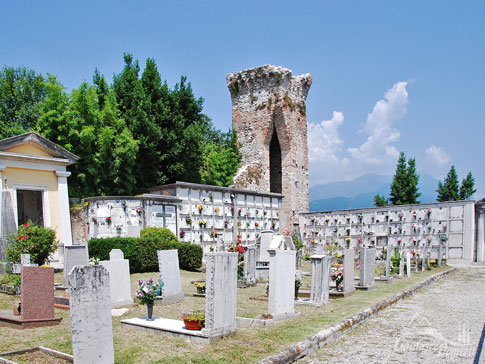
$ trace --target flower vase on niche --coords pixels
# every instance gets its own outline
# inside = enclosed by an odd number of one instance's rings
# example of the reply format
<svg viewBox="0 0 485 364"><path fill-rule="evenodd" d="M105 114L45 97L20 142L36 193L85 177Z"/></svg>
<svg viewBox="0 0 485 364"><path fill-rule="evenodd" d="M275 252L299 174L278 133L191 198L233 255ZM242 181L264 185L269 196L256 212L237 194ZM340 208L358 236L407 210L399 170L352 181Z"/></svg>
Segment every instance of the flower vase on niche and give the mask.
<svg viewBox="0 0 485 364"><path fill-rule="evenodd" d="M153 321L153 310L154 302L157 296L161 296L162 292L161 290L164 284L160 279L157 284L152 277L145 282L141 278L138 282L138 288L136 292L136 297L140 302L141 304L145 304L147 307L147 321Z"/></svg>
<svg viewBox="0 0 485 364"><path fill-rule="evenodd" d="M152 302L150 302L146 304L147 306L147 321L153 321L153 309L154 303Z"/></svg>

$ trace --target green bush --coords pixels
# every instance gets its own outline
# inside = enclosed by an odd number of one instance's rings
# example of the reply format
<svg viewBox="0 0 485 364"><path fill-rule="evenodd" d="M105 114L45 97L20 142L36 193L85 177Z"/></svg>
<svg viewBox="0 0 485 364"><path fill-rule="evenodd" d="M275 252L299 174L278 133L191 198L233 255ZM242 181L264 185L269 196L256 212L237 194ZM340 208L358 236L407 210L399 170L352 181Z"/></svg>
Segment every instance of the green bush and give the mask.
<svg viewBox="0 0 485 364"><path fill-rule="evenodd" d="M197 245L188 243L179 243L174 234L169 235L163 232L155 236L147 236L136 238L115 238L91 239L88 244L90 258L97 258L101 260L109 260L109 252L113 249L122 249L125 259L129 259L130 269L132 273L159 271L158 262L157 251L161 250L178 249L179 265L181 269L188 270L194 270L201 267L203 251L201 247ZM169 241L161 240L160 236L169 236Z"/></svg>
<svg viewBox="0 0 485 364"><path fill-rule="evenodd" d="M20 263L21 254L30 254L31 262L35 264L41 265L45 264L49 257L57 248L56 234L54 230L36 225L30 220L26 223L19 226L17 233L11 233L7 239L6 256L7 260L16 263Z"/></svg>
<svg viewBox="0 0 485 364"><path fill-rule="evenodd" d="M145 228L140 231L140 237L143 238L151 238L166 243L177 243L178 241L177 237L168 229L167 228L147 227L149 228Z"/></svg>

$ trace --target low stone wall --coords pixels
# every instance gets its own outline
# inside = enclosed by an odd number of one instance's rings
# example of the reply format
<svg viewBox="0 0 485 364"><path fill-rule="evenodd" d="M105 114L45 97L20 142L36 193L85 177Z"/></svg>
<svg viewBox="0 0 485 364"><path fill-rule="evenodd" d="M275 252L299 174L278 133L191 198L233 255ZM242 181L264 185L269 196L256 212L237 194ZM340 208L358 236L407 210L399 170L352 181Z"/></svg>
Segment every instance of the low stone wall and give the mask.
<svg viewBox="0 0 485 364"><path fill-rule="evenodd" d="M350 329L358 325L381 311L411 295L431 284L440 280L456 270L456 268L452 268L434 275L422 282L413 286L390 298L382 301L362 311L343 320L337 324L331 327L321 331L316 334L311 336L305 340L294 345L274 355L268 357L258 362L261 364L274 364L291 363L314 352L328 343L340 337Z"/></svg>

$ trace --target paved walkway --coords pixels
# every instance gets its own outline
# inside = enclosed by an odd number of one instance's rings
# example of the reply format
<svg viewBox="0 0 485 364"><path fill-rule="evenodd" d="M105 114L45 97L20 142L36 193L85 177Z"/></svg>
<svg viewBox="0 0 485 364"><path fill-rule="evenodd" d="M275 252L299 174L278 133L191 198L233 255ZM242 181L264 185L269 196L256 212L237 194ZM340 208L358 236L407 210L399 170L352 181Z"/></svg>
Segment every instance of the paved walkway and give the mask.
<svg viewBox="0 0 485 364"><path fill-rule="evenodd" d="M485 267L468 267L459 269L447 278L384 311L333 342L320 349L314 354L300 360L298 364L344 363L472 363L485 320ZM480 362L485 364L485 347Z"/></svg>

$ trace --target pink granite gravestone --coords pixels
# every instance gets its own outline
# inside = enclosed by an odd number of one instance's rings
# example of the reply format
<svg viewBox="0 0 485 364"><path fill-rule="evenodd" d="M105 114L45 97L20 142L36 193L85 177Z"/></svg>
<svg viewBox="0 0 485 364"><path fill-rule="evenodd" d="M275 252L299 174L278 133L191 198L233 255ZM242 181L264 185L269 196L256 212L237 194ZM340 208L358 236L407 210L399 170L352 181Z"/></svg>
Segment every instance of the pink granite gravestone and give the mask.
<svg viewBox="0 0 485 364"><path fill-rule="evenodd" d="M0 326L7 326L24 329L23 328L58 325L62 318L54 318L54 269L49 267L22 266L21 279L21 290L22 294L21 301L21 316L15 316L12 311L0 311Z"/></svg>

